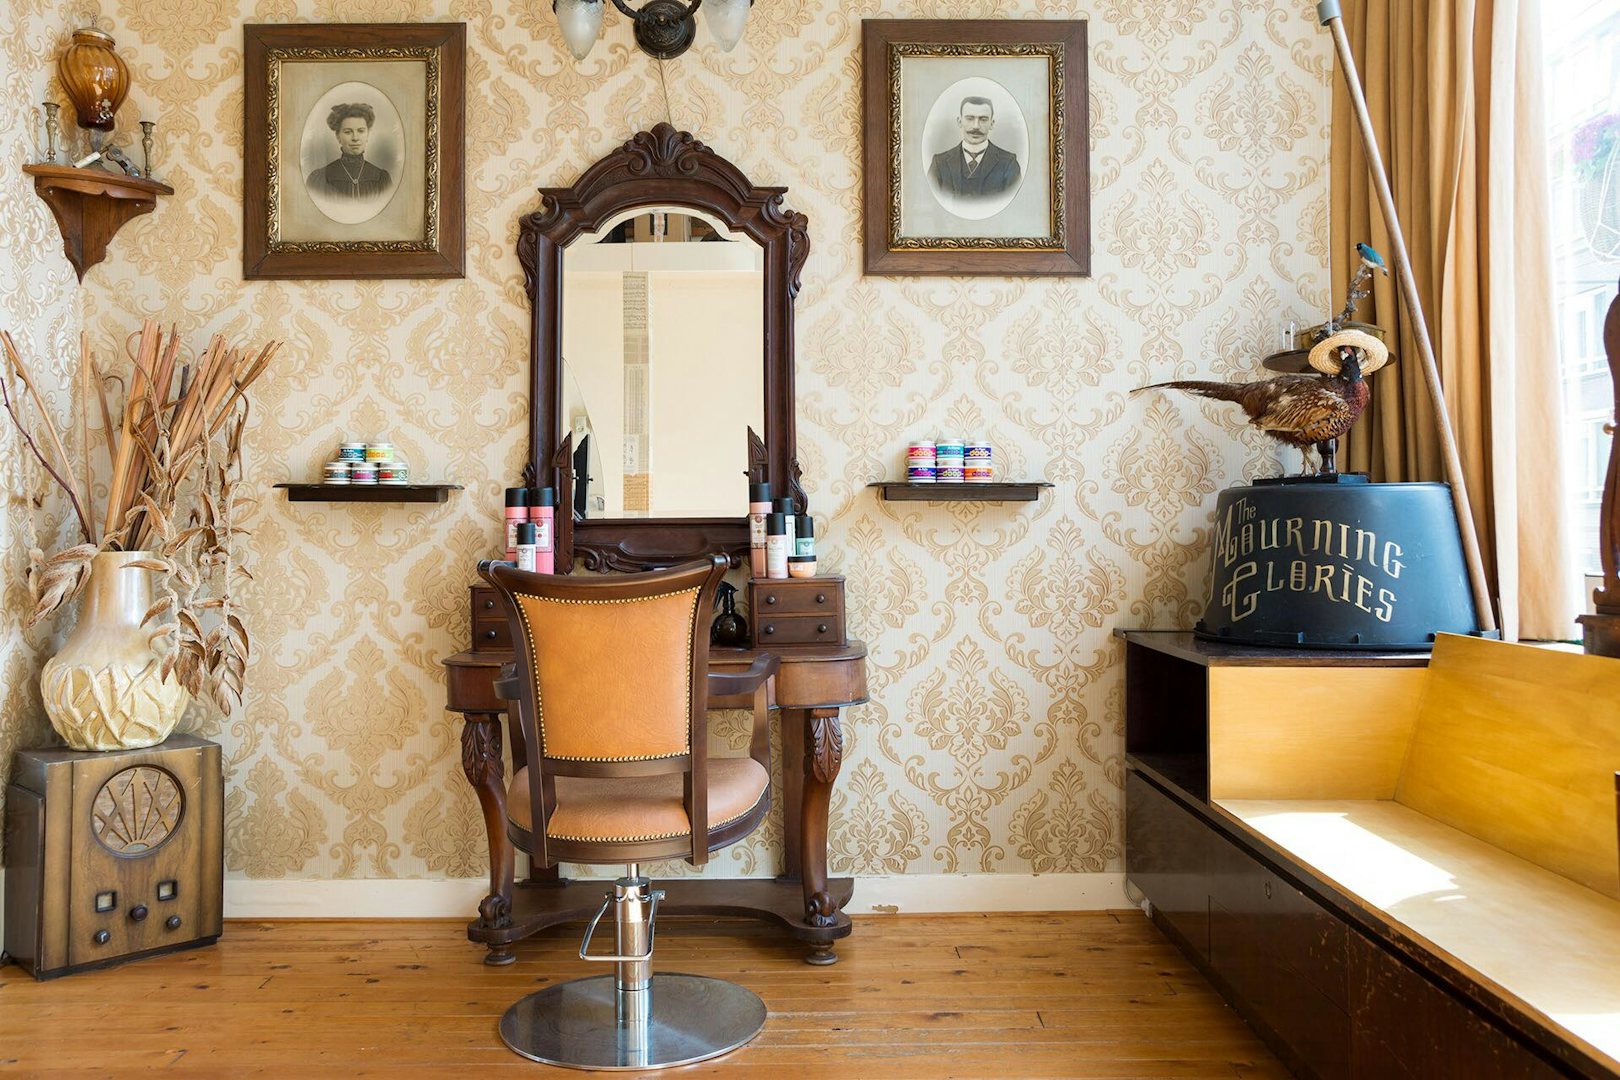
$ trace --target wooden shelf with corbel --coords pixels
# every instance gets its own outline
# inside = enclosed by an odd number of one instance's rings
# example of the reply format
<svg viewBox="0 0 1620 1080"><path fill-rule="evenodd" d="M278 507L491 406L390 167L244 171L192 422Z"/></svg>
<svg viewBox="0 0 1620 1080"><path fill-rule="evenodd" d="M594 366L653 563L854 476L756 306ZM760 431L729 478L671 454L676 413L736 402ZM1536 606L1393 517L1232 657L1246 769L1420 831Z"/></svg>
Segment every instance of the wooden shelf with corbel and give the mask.
<svg viewBox="0 0 1620 1080"><path fill-rule="evenodd" d="M23 166L23 171L34 178L36 192L50 208L62 232L64 252L81 281L88 269L104 259L111 239L128 221L155 209L158 196L174 195L173 188L158 181L133 177L96 168L80 168L63 165L39 164Z"/></svg>

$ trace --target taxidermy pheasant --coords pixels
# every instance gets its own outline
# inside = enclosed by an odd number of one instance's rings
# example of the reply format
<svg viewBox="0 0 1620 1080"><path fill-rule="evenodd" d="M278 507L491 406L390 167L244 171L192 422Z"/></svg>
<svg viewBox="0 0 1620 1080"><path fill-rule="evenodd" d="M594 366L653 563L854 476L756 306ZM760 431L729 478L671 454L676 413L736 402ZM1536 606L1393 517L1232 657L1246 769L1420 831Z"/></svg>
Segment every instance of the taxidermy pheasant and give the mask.
<svg viewBox="0 0 1620 1080"><path fill-rule="evenodd" d="M1321 329L1321 339L1310 350L1307 362L1321 374L1286 374L1270 379L1233 383L1193 380L1179 380L1139 387L1133 393L1155 389L1172 389L1241 405L1252 425L1280 442L1302 451L1305 474L1336 475L1337 440L1357 422L1370 400L1370 388L1364 378L1389 362L1388 350L1380 340L1361 331L1341 329L1366 293L1363 287L1373 271L1387 272L1382 259L1372 248L1358 244L1360 263L1351 284L1344 309ZM1313 449L1319 457L1316 469L1310 469Z"/></svg>

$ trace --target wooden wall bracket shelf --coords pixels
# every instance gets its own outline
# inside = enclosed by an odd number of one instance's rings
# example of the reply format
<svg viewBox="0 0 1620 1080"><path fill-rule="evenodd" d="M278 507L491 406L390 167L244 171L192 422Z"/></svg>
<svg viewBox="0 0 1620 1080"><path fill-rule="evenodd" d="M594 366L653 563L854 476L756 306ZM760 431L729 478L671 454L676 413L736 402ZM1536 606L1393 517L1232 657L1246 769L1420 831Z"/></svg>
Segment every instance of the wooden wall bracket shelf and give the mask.
<svg viewBox="0 0 1620 1080"><path fill-rule="evenodd" d="M946 483L918 484L879 481L870 483L867 487L879 489L882 499L889 501L961 502L1026 502L1038 500L1041 490L1054 487L1048 482Z"/></svg>
<svg viewBox="0 0 1620 1080"><path fill-rule="evenodd" d="M407 484L349 485L313 483L278 483L275 487L286 490L290 502L366 502L405 503L442 503L447 501L449 492L463 489L461 485L447 484Z"/></svg>
<svg viewBox="0 0 1620 1080"><path fill-rule="evenodd" d="M64 252L81 282L88 269L104 260L110 239L130 220L156 208L158 196L175 194L171 187L158 181L127 176L96 168L78 168L62 165L24 165L23 172L34 177L36 192L50 208L62 233Z"/></svg>

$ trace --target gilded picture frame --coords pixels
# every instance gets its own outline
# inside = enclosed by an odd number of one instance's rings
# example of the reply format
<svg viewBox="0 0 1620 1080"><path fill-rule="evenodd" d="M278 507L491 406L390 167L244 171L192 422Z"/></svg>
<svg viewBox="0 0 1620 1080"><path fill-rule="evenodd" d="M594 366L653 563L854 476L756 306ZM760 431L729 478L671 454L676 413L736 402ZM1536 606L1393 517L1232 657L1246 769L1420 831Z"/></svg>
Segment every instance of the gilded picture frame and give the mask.
<svg viewBox="0 0 1620 1080"><path fill-rule="evenodd" d="M864 267L872 275L1090 275L1090 234L1087 27L1086 20L863 20Z"/></svg>
<svg viewBox="0 0 1620 1080"><path fill-rule="evenodd" d="M465 276L464 157L465 23L347 24L248 24L244 27L245 77L243 273L246 279L454 278Z"/></svg>

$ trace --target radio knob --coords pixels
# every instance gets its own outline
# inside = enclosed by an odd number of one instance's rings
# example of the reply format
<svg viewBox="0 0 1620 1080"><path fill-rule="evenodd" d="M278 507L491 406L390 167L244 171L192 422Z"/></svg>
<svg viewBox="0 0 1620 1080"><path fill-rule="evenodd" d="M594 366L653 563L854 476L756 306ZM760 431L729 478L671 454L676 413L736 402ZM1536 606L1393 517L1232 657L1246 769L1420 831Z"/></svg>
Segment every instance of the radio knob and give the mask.
<svg viewBox="0 0 1620 1080"><path fill-rule="evenodd" d="M97 945L106 945L110 940L110 932L105 929L99 929L92 936L93 943Z"/></svg>
<svg viewBox="0 0 1620 1080"><path fill-rule="evenodd" d="M139 922L144 921L148 915L148 908L143 904L138 904L130 909L129 913L129 917L132 921Z"/></svg>
<svg viewBox="0 0 1620 1080"><path fill-rule="evenodd" d="M182 920L180 916L176 915L172 915L165 920L166 928L172 931L179 929L182 924Z"/></svg>

